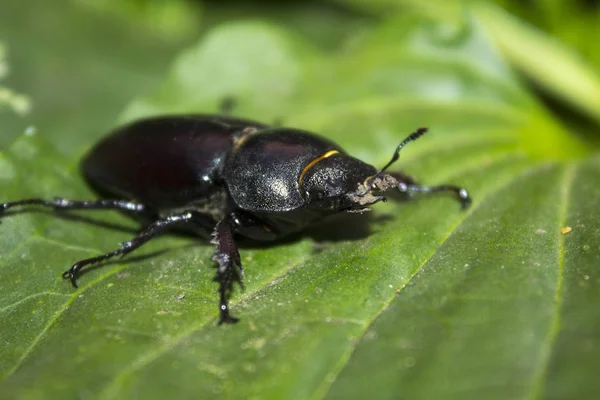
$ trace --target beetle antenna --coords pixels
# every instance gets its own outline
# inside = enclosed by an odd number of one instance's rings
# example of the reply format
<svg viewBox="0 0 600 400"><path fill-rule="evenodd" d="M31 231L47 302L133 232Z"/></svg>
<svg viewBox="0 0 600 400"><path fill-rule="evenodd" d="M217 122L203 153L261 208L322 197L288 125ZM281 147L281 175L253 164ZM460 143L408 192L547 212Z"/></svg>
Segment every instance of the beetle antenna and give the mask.
<svg viewBox="0 0 600 400"><path fill-rule="evenodd" d="M394 163L399 159L399 153L402 148L408 143L417 139L427 132L429 128L423 127L418 129L412 133L405 139L399 144L394 153L392 159L378 172L380 173L386 170Z"/></svg>

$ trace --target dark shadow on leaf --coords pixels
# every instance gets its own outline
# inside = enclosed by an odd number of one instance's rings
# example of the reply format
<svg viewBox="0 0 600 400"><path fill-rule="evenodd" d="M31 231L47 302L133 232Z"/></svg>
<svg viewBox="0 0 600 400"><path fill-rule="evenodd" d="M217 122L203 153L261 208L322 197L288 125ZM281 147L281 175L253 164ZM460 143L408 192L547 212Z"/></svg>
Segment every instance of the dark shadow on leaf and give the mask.
<svg viewBox="0 0 600 400"><path fill-rule="evenodd" d="M91 218L87 216L61 211L47 210L32 207L30 208L23 208L16 211L7 211L4 213L0 214L0 224L2 218L10 216L17 216L23 214L28 214L32 213L43 214L49 217L61 219L74 222L81 222L85 224L128 233L135 234L139 231L139 229L135 229L125 225L103 221L99 218Z"/></svg>
<svg viewBox="0 0 600 400"><path fill-rule="evenodd" d="M239 237L238 241L240 249L262 249L272 247L283 244L290 244L306 238L310 238L316 243L316 247L325 246L329 242L353 241L364 240L376 230L376 225L393 219L393 215L377 215L367 212L362 214L354 213L342 213L332 216L317 224L313 225L302 231L271 242L258 241L243 237Z"/></svg>
<svg viewBox="0 0 600 400"><path fill-rule="evenodd" d="M369 212L363 213L341 213L330 217L302 231L271 242L258 241L243 237L237 237L240 250L249 249L265 249L284 244L292 244L308 237L314 241L313 253L318 253L326 249L330 243L345 241L357 241L365 239L375 232L380 224L393 220L394 216L390 214L380 215L375 215ZM45 214L49 217L60 218L68 221L82 223L135 235L139 233L140 228L136 229L126 225L108 222L99 219L63 211L46 210L33 207L21 209L17 211L9 211L0 216L13 216L32 212ZM91 271L113 264L129 264L147 260L162 255L175 249L169 248L137 256L129 256L91 265L81 270L78 274L78 279ZM183 246L178 246L178 249L199 245L203 246L210 245L210 232L199 232L191 233L185 230L174 230L168 235L192 238L197 238L196 242ZM399 193L393 195L394 201L403 202L408 200L406 196ZM134 215L127 215L135 219ZM115 249L107 249L108 252ZM73 260L74 264L79 260Z"/></svg>

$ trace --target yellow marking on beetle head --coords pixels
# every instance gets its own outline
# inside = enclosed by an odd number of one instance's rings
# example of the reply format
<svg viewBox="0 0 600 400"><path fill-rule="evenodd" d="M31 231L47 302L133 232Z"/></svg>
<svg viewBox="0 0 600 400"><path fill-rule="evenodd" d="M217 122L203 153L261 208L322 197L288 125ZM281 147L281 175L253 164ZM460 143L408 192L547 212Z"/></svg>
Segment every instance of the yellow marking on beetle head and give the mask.
<svg viewBox="0 0 600 400"><path fill-rule="evenodd" d="M339 153L339 151L337 150L330 150L325 153L314 159L307 164L301 173L298 181L298 185L301 186L302 184L303 179L305 175L308 171L311 168L316 164L322 160Z"/></svg>

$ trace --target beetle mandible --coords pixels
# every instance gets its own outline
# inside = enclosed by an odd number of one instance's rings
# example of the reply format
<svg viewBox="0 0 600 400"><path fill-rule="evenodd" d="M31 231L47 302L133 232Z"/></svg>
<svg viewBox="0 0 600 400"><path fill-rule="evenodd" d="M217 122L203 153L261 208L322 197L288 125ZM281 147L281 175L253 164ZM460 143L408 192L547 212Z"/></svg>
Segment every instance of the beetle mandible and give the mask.
<svg viewBox="0 0 600 400"><path fill-rule="evenodd" d="M391 160L380 170L346 153L336 143L302 130L270 126L258 122L221 115L175 115L149 118L134 122L118 129L96 145L82 161L82 171L85 178L103 197L97 200L79 201L58 198L47 200L34 198L0 204L0 213L17 206L38 205L60 210L95 209L114 209L133 215L142 222L143 228L137 236L121 244L120 248L99 256L78 261L61 275L75 286L78 274L85 266L130 253L171 228L183 228L201 235L213 234L211 242L217 247L212 258L217 264L216 279L219 283L220 315L219 324L238 322L237 318L230 315L228 301L235 282L241 283L243 269L234 234L260 240L273 240L298 231L327 216L338 213L367 211L371 205L387 199L381 194L391 188L409 195L416 192L452 192L465 208L470 204L471 198L465 189L453 185L421 186L412 178L402 173L385 171L399 158L400 150L409 142L418 138L426 132L426 128L419 128L398 145Z"/></svg>

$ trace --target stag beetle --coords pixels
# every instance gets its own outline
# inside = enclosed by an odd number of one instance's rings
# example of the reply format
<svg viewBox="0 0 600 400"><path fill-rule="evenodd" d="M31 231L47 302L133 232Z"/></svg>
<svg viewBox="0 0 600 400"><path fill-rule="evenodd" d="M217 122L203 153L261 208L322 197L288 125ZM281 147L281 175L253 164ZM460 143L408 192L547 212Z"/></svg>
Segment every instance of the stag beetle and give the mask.
<svg viewBox="0 0 600 400"><path fill-rule="evenodd" d="M171 228L183 228L207 236L211 233L216 250L212 258L217 264L216 280L220 286L220 324L238 322L237 318L230 316L228 302L234 282L242 282L243 270L234 234L260 240L272 240L300 230L326 216L343 212L363 212L374 204L387 199L381 195L389 189L396 189L408 195L417 192L452 192L465 208L472 200L465 189L449 185L425 187L403 173L386 171L399 157L400 150L409 142L418 138L426 132L426 128L419 128L398 145L391 160L380 170L346 153L336 143L303 130L271 126L257 122L223 115L176 115L146 118L121 127L93 147L82 163L82 172L87 181L101 196L100 200L80 201L57 198L50 200L34 198L0 204L0 213L17 206L38 205L60 210L93 209L115 209L131 214L142 222L143 228L139 234L112 252L79 261L61 275L75 286L78 274L85 266L130 253Z"/></svg>

